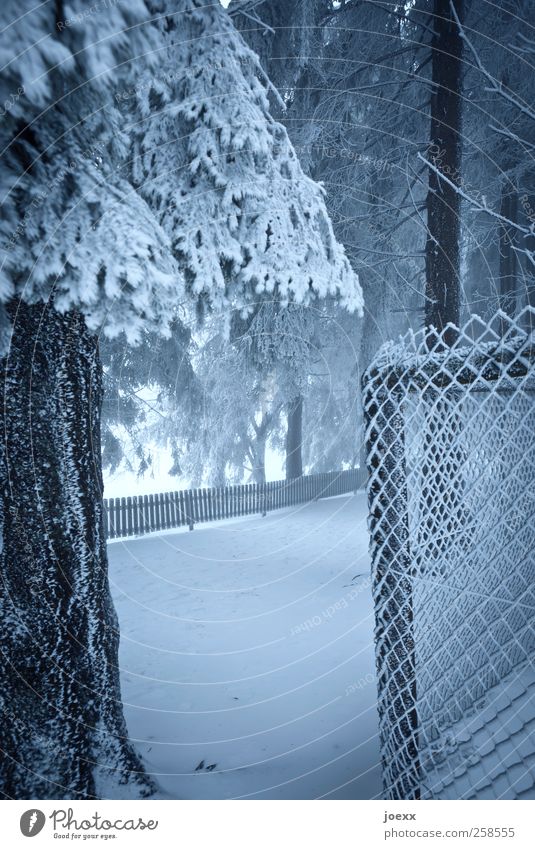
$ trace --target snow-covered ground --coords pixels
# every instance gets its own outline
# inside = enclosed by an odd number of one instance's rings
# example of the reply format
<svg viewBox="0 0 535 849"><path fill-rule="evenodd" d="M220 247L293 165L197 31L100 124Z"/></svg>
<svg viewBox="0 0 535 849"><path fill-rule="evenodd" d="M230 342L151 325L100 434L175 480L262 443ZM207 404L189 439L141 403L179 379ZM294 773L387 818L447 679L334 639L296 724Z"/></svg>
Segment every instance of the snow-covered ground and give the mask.
<svg viewBox="0 0 535 849"><path fill-rule="evenodd" d="M371 798L381 793L373 645L373 616L370 587L365 495L361 493L279 511L269 515L186 531L111 543L109 549L112 590L121 624L121 676L129 732L143 756L148 770L157 777L163 798Z"/></svg>

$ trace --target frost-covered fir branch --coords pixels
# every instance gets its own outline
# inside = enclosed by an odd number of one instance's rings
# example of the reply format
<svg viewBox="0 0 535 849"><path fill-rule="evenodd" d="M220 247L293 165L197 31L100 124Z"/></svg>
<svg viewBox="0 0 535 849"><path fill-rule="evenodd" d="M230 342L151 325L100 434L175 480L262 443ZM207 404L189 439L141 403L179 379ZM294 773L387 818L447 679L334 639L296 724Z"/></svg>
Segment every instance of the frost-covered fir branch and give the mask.
<svg viewBox="0 0 535 849"><path fill-rule="evenodd" d="M220 309L228 304L247 307L265 293L283 302L309 303L315 297L337 296L350 311L363 308L360 286L341 245L336 240L325 205L323 189L304 174L283 126L271 118L265 74L257 58L234 28L228 15L217 3L207 7L198 0L184 0L179 5L155 1L150 6L161 18L162 36L168 48L160 76L145 74L141 80L131 127L134 138L133 180L172 242L174 254L185 276L188 292Z"/></svg>

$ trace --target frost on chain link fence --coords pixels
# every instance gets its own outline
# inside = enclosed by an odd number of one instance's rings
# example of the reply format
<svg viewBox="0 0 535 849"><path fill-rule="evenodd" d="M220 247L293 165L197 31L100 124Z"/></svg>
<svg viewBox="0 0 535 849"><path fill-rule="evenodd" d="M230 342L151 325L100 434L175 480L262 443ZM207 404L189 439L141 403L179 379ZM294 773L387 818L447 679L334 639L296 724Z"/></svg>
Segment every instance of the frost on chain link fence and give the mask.
<svg viewBox="0 0 535 849"><path fill-rule="evenodd" d="M363 378L364 402L367 424L370 524L375 610L380 726L385 791L386 798L535 798L535 333L535 310L527 309L514 321L499 313L489 325L474 317L456 336L456 342L448 349L440 339L431 344L423 332L384 346Z"/></svg>

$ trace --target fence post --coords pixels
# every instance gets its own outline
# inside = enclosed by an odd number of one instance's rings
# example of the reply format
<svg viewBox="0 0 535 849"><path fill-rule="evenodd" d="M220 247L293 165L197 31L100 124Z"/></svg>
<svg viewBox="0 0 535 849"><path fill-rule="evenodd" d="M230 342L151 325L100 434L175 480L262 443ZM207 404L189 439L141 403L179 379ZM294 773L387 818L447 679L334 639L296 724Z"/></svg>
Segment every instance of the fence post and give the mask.
<svg viewBox="0 0 535 849"><path fill-rule="evenodd" d="M157 530L161 530L165 529L164 495L161 492L155 496L155 513L157 526Z"/></svg>
<svg viewBox="0 0 535 849"><path fill-rule="evenodd" d="M133 495L132 502L133 524L133 534L137 536L138 534L138 530L139 526L138 521L138 497Z"/></svg>
<svg viewBox="0 0 535 849"><path fill-rule="evenodd" d="M192 490L186 490L184 493L184 498L186 514L186 521L188 525L190 531L193 531L194 527L193 507L192 494Z"/></svg>
<svg viewBox="0 0 535 849"><path fill-rule="evenodd" d="M420 767L419 762L415 643L414 639L413 580L409 544L408 500L406 478L403 407L404 387L375 369L365 375L363 381L368 473L368 499L370 515L370 533L379 543L372 546L372 564L376 613L375 636L379 699L380 731L385 785L392 799L420 799ZM393 754L401 770L392 772Z"/></svg>
<svg viewBox="0 0 535 849"><path fill-rule="evenodd" d="M172 491L170 494L171 514L172 520L172 527L177 528L180 523L179 504L177 491Z"/></svg>
<svg viewBox="0 0 535 849"><path fill-rule="evenodd" d="M121 497L121 531L123 536L127 536L128 532L127 525L127 503L125 497Z"/></svg>
<svg viewBox="0 0 535 849"><path fill-rule="evenodd" d="M142 535L147 532L147 528L145 520L145 506L146 496L139 495L138 500L139 526L139 534Z"/></svg>
<svg viewBox="0 0 535 849"><path fill-rule="evenodd" d="M213 517L212 512L212 488L205 488L204 493L205 491L206 503L206 508L205 517L207 521L211 521Z"/></svg>
<svg viewBox="0 0 535 849"><path fill-rule="evenodd" d="M120 520L119 499L113 498L108 500L111 507L110 522L110 526L113 538L119 535L120 525Z"/></svg>
<svg viewBox="0 0 535 849"><path fill-rule="evenodd" d="M145 495L140 497L141 511L141 534L147 533L149 529L148 516L148 497L149 496Z"/></svg>
<svg viewBox="0 0 535 849"><path fill-rule="evenodd" d="M109 521L109 504L108 499L103 498L103 515L104 535L105 540L110 536Z"/></svg>
<svg viewBox="0 0 535 849"><path fill-rule="evenodd" d="M206 511L206 519L211 522L213 518L213 509L212 498L213 492L212 488L205 489L207 510Z"/></svg>
<svg viewBox="0 0 535 849"><path fill-rule="evenodd" d="M166 492L163 496L164 501L164 505L165 525L166 529L171 529L170 501L170 493Z"/></svg>

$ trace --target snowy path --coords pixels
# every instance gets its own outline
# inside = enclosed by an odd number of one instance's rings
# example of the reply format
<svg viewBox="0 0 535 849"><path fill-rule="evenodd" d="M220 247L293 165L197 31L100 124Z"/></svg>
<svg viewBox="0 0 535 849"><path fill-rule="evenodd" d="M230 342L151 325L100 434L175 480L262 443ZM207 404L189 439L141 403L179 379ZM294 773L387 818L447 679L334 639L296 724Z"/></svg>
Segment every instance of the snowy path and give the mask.
<svg viewBox="0 0 535 849"><path fill-rule="evenodd" d="M121 625L122 688L129 731L151 772L155 773L165 798L369 798L381 792L379 766L373 648L373 625L364 494L335 498L251 519L109 544L110 578Z"/></svg>

